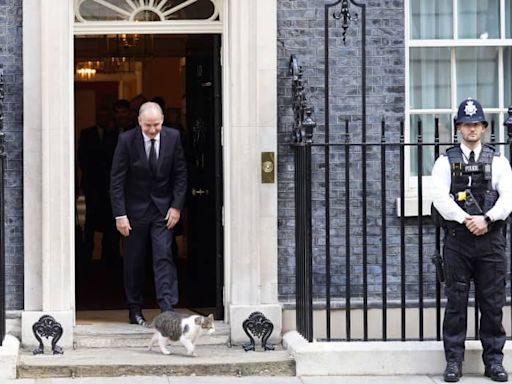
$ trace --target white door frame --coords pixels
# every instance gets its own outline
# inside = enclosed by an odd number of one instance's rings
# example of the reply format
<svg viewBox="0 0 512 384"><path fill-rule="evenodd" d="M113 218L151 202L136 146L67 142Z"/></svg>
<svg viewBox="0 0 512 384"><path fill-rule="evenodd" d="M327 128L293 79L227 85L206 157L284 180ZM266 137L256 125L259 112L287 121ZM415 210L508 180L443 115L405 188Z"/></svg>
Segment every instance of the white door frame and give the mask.
<svg viewBox="0 0 512 384"><path fill-rule="evenodd" d="M224 291L225 317L231 324L232 343L246 340L241 325L252 311L262 311L274 324L273 342L280 337L282 319L277 292L277 184L261 184L260 152L277 152L277 34L276 30L277 0L222 0L223 22L197 28L194 22L182 23L181 28L161 23L96 23L97 27L87 27L74 24L73 0L23 0L24 108L24 196L25 306L22 316L22 344L35 345L36 341L32 333L32 324L43 314L50 314L63 325L64 335L59 343L65 347L72 346L75 309L74 271L74 135L73 90L73 38L75 34L110 33L183 33L218 33L222 34L223 95L224 223Z"/></svg>

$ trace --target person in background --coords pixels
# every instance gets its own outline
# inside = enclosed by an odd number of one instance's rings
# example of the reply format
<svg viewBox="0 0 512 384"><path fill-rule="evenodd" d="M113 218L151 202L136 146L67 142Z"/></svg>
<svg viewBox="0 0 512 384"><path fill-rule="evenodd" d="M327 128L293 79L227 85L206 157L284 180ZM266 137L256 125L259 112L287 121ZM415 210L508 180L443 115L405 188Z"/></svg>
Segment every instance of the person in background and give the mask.
<svg viewBox="0 0 512 384"><path fill-rule="evenodd" d="M114 122L119 134L127 130L134 128L137 124L134 124L131 116L130 105L129 101L125 99L119 99L114 103L113 110Z"/></svg>
<svg viewBox="0 0 512 384"><path fill-rule="evenodd" d="M109 193L110 177L110 172L114 150L117 142L118 130L112 123L110 108L103 106L97 112L96 125L82 130L80 134L78 146L78 162L81 172L80 189L84 192L85 202L84 258L87 262L91 260L94 246L94 236L95 232L103 233L101 245L101 260L108 263L116 261L119 255L118 237L114 221L110 213L111 209Z"/></svg>

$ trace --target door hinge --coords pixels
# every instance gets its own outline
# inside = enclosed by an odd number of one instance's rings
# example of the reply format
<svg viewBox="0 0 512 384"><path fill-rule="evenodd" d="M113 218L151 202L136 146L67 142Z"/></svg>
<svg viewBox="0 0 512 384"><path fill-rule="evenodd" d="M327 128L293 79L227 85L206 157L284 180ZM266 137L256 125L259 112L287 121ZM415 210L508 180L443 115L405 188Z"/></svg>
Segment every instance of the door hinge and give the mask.
<svg viewBox="0 0 512 384"><path fill-rule="evenodd" d="M220 131L221 135L220 133L220 138L221 146L224 146L224 128L222 125Z"/></svg>

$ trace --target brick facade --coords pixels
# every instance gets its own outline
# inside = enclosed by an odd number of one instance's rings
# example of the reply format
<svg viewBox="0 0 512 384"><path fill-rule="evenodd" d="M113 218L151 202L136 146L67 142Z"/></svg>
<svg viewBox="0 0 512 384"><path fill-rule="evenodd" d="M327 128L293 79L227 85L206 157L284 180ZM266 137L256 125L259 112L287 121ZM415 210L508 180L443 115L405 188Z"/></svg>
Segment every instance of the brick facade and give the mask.
<svg viewBox="0 0 512 384"><path fill-rule="evenodd" d="M0 0L0 66L4 71L4 123L6 162L5 169L5 183L6 275L6 309L23 309L23 303L23 167L23 73L22 50L22 0Z"/></svg>
<svg viewBox="0 0 512 384"><path fill-rule="evenodd" d="M295 54L304 68L308 95L315 108L314 117L318 125L315 132L315 142L324 142L324 120L324 0L278 0L278 41L278 208L279 296L282 301L294 300L295 285L293 152L289 145L293 120L291 106L291 79L288 73L288 63L291 54ZM0 66L4 68L5 82L4 128L6 135L6 225L7 309L23 309L23 174L22 165L23 129L22 0L0 0ZM399 121L404 118L405 87L404 13L402 0L367 0L367 137L369 141L380 141L380 118L384 116L387 122L386 139L398 142ZM360 140L361 116L361 21L350 22L345 46L342 40L341 22L330 17L330 90L329 95L331 140L342 140L343 122L347 117L351 122L350 129L352 141ZM331 193L332 262L334 266L332 279L334 294L343 296L345 283L344 238L344 201L345 187L342 181L344 157L343 150L332 150L331 163L337 164L332 173ZM372 176L368 188L368 287L370 295L379 295L381 280L380 206L374 202L379 200L379 183L377 177ZM324 289L323 268L326 257L322 239L325 231L324 216L323 149L314 149L314 210L315 232L314 240L315 294L321 297ZM360 164L360 150L355 149L350 159L354 166L351 176L350 197L355 196L351 215L352 235L352 272L355 277L352 283L352 292L356 295L361 293L362 250L360 213L357 198L361 196ZM395 215L398 184L390 182L386 209L388 216L388 293L397 298L400 290L399 221ZM417 267L417 234L413 219L409 219L407 229L407 275L411 277L407 293L414 297L418 288L416 283ZM398 180L398 150L391 148L387 150L389 174L389 180ZM380 155L369 151L367 168L368 176L380 173ZM427 284L432 284L433 274L426 260L425 273ZM360 13L360 9L351 4L351 14ZM340 10L339 5L330 9L330 13ZM425 234L427 238L431 228L427 228Z"/></svg>
<svg viewBox="0 0 512 384"><path fill-rule="evenodd" d="M290 55L296 55L304 69L307 95L314 107L314 118L318 124L313 138L316 143L324 143L325 117L324 67L325 62L324 11L325 0L278 0L278 145L278 206L279 296L282 301L294 300L295 285L293 152L289 145L293 125L291 83L288 68ZM367 142L380 142L380 120L383 116L387 123L385 134L387 141L398 142L400 120L404 120L405 90L404 6L403 0L376 0L366 2ZM352 142L361 141L361 77L361 9L351 4L350 11L353 17L357 13L360 20L350 22L344 46L341 23L333 18L332 14L341 10L341 3L329 9L329 66L330 142L344 143L344 119L350 120L350 137ZM339 147L331 149L330 193L332 294L338 297L345 297L345 216L344 149ZM380 190L380 174L381 164L380 149L368 148L366 168L368 178L367 189L367 226L368 294L370 298L380 296L382 288L382 254ZM400 222L396 214L396 199L399 195L399 174L398 147L386 150L387 188L386 204L387 226L387 293L390 300L400 298ZM316 297L324 297L325 287L325 176L324 148L313 148L313 246L314 292ZM351 296L359 296L363 293L362 277L363 265L361 205L362 186L361 175L361 147L351 147L350 161L351 249ZM415 218L406 220L406 253L407 297L414 300L418 292L418 233ZM425 255L424 268L425 285L431 293L434 285L434 275L430 262L430 253ZM432 226L427 226L424 231L426 242L431 242Z"/></svg>

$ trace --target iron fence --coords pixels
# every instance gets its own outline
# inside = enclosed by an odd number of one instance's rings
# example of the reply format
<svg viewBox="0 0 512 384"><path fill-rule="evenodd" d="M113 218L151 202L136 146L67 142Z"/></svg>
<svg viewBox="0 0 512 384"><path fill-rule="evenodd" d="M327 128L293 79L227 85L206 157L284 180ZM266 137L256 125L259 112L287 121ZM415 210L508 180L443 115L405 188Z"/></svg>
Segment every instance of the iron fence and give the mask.
<svg viewBox="0 0 512 384"><path fill-rule="evenodd" d="M439 119L435 119L430 128L434 133L425 140L422 121L418 121L415 135L406 139L403 122L380 122L380 132L374 121L369 124L367 113L366 4L351 0L334 0L324 6L324 96L323 143L313 141L313 132L316 126L302 80L303 72L295 56L290 59L290 73L293 79L293 102L294 120L292 149L295 157L295 191L296 313L297 329L306 339L345 340L441 340L441 319L444 306L443 287L437 279L430 257L441 251L441 231L431 222L427 188L429 167L444 148L456 142L457 137L453 129L441 139ZM341 27L344 45L352 24L359 25L359 32L351 30L350 36L354 36L360 42L360 114L359 121L332 122L330 110L331 97L330 45L332 28ZM493 122L489 139L503 152L512 153L512 117L507 120L508 142L496 141ZM470 303L473 314L473 338L478 338L478 305L473 294ZM509 327L512 331L512 311L508 311ZM507 280L509 294L512 298L510 275ZM506 253L511 257L512 237ZM339 22L331 23L333 17Z"/></svg>
<svg viewBox="0 0 512 384"><path fill-rule="evenodd" d="M3 69L0 67L0 346L2 345L6 331L6 285L5 281L6 277L5 268L5 243L4 194L4 176L5 156L4 143L3 120L4 83Z"/></svg>
<svg viewBox="0 0 512 384"><path fill-rule="evenodd" d="M345 340L440 340L443 305L443 288L437 278L430 257L441 251L441 231L430 220L430 205L425 205L427 166L423 161L429 158L436 159L441 151L458 140L454 131L450 142L441 142L439 132L439 118L434 120L434 141L424 141L422 121L418 121L416 141L405 142L404 123L400 123L399 141L392 142L386 138L387 125L383 120L380 125L380 141L351 141L350 121L346 120L343 142L313 143L314 122L304 92L295 100L296 120L293 148L295 156L296 269L296 303L297 329L306 339ZM415 176L416 215L406 216L406 185L411 173ZM512 125L509 123L508 142L497 142L492 121L490 140L501 152L512 153ZM474 333L469 338L478 338L478 306L473 293L470 306L474 309ZM298 71L293 82L301 84L301 69L297 66ZM507 252L510 266L512 252L509 245ZM512 286L509 281L509 294L512 298ZM325 173L315 172L325 166ZM325 212L317 207L330 207ZM300 90L302 86L294 83L295 88ZM360 172L368 168L372 172Z"/></svg>

